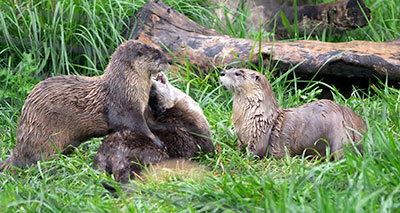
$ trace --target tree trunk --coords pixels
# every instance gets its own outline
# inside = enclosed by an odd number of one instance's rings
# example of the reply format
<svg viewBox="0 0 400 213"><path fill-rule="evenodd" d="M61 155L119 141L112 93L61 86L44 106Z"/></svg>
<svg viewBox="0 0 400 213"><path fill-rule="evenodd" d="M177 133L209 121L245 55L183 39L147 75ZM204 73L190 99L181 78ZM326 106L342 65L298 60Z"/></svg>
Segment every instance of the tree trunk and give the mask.
<svg viewBox="0 0 400 213"><path fill-rule="evenodd" d="M156 3L149 0L131 20L131 27L123 35L134 39L138 39L162 48L170 57L184 64L186 58L191 63L200 67L205 73L214 66L232 66L239 61L251 61L256 64L260 61L258 56L262 57L262 64L267 65L271 62L279 68L286 69L297 65L296 73L305 74L313 74L317 73L325 75L370 78L376 76L383 79L387 76L391 80L400 80L400 40L384 42L354 41L350 42L334 43L306 40L290 42L262 42L245 39L233 38L203 27L159 1ZM131 29L137 24L133 34ZM172 57L171 53L176 56Z"/></svg>

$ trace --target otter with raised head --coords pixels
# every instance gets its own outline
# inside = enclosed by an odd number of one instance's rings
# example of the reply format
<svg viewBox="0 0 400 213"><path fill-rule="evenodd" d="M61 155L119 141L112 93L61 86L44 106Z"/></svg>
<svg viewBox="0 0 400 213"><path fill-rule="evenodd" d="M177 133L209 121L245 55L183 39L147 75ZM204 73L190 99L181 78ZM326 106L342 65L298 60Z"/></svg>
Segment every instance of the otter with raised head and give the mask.
<svg viewBox="0 0 400 213"><path fill-rule="evenodd" d="M294 108L283 109L278 106L273 91L269 82L265 76L258 72L246 69L230 69L221 73L220 80L225 87L234 92L232 119L235 131L242 146L247 146L248 150L259 157L268 156L272 156L280 158L285 156L285 146L291 156L296 155L301 155L305 151L305 155L316 155L325 156L326 152L327 144L329 144L331 153L335 153L336 157L341 157L343 147L350 143L358 144L361 140L363 135L366 130L366 123L361 117L350 109L346 107L328 100L322 100L316 101ZM361 149L361 145L356 147Z"/></svg>
<svg viewBox="0 0 400 213"><path fill-rule="evenodd" d="M149 166L156 163L159 167L165 166L170 167L178 161L183 162L182 160L195 156L200 150L204 153L214 152L214 146L211 139L211 134L208 122L205 117L199 105L189 96L170 84L164 73L160 73L156 78L152 80L152 85L150 93L149 108L147 121L152 132L160 138L165 144L165 149L161 150L153 144L149 144L147 136L136 132L126 131L113 133L105 138L102 143L94 160L94 167L101 171L105 171L110 174L114 174L115 180L124 183L128 183L130 179L134 179L141 176L141 172L144 166ZM186 169L196 164L187 162L182 169Z"/></svg>
<svg viewBox="0 0 400 213"><path fill-rule="evenodd" d="M149 129L144 116L144 112L147 107L151 85L151 75L170 68L171 60L158 49L143 42L131 40L123 43L115 50L103 75L95 77L75 76L60 76L48 78L35 86L25 101L19 121L16 144L12 156L0 164L0 171L11 165L22 168L25 166L33 164L39 160L49 158L56 154L56 150L63 151L69 145L78 146L82 142L92 137L104 136L110 132L128 129L142 132L152 140L160 148L163 144Z"/></svg>

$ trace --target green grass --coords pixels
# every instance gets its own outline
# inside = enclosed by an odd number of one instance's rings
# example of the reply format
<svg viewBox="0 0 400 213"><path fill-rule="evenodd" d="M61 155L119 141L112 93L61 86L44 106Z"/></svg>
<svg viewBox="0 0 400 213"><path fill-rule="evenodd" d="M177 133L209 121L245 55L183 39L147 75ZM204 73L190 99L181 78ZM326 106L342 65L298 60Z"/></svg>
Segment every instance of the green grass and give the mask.
<svg viewBox="0 0 400 213"><path fill-rule="evenodd" d="M52 212L154 211L209 211L334 212L400 212L400 90L386 86L384 82L373 85L366 90L357 90L347 99L337 89L320 81L309 81L307 87L299 89L298 84L305 82L292 77L293 70L278 70L248 65L266 74L270 80L279 104L283 107L294 107L316 100L322 90L330 90L334 101L349 107L362 116L367 122L369 131L365 136L365 155L361 157L351 152L347 152L344 159L333 162L306 159L300 156L281 159L269 159L257 160L246 158L246 153L236 148L237 141L230 118L232 110L232 94L222 88L218 79L221 68L216 68L207 75L203 74L198 76L190 72L194 67L180 67L182 75L170 80L177 86L199 102L210 124L217 152L196 158L200 163L209 167L203 179L177 176L164 180L132 184L132 193L118 192L116 196L104 189L101 182L114 183L111 176L93 170L91 166L98 147L101 143L101 138L91 140L76 148L73 153L50 161L40 162L16 175L0 174L0 212L31 212L35 211ZM128 17L143 5L144 1L108 1L74 0L46 1L19 1L16 5L9 1L1 3L0 24L0 156L3 161L11 154L14 146L18 119L23 102L35 84L44 79L54 75L75 73L91 76L101 74L114 48L124 40L120 36ZM328 41L346 41L357 40L384 41L400 37L400 0L371 1L367 0L366 4L373 11L371 25L342 35L325 35L324 40L317 36L310 38ZM220 29L209 11L199 6L200 1L189 2L181 0L167 2L202 25ZM223 33L253 39L264 39L266 34L258 32L246 32L244 27L245 13ZM273 76L274 71L280 74Z"/></svg>

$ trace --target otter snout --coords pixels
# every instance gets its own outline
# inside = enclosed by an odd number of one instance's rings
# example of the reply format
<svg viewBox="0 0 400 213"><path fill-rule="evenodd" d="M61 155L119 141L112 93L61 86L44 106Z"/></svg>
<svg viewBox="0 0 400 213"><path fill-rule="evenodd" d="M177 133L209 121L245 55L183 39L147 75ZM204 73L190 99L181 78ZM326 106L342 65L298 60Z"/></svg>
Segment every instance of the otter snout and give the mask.
<svg viewBox="0 0 400 213"><path fill-rule="evenodd" d="M160 53L162 54L161 56L161 58L160 62L165 64L172 65L173 62L172 59L165 54L164 53Z"/></svg>
<svg viewBox="0 0 400 213"><path fill-rule="evenodd" d="M230 89L228 90L234 91L235 80L233 75L232 77L232 71L233 73L235 69L228 69L230 70L225 70L220 73L220 80L222 84L225 89Z"/></svg>
<svg viewBox="0 0 400 213"><path fill-rule="evenodd" d="M221 83L224 89L228 89L230 88L226 85L230 84L227 82L229 81L225 75L225 73L221 73L220 80Z"/></svg>
<svg viewBox="0 0 400 213"><path fill-rule="evenodd" d="M167 58L167 63L170 65L172 65L173 62L172 59L171 60L168 56Z"/></svg>

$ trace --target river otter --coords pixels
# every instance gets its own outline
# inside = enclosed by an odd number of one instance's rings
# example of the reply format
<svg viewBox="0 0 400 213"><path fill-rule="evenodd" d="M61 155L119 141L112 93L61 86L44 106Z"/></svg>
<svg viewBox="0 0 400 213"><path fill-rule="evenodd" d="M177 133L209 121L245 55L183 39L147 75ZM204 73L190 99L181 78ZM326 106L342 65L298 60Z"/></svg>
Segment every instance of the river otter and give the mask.
<svg viewBox="0 0 400 213"><path fill-rule="evenodd" d="M341 157L341 149L350 142L359 143L366 128L366 124L364 120L350 109L341 105L328 100L321 100L313 102L294 108L283 109L278 106L270 84L266 77L260 73L252 70L244 69L230 69L222 72L220 80L225 87L234 92L232 120L236 133L242 146L247 146L248 150L259 157L268 156L273 156L279 158L284 157L286 147L290 155L301 155L305 151L307 155L316 155L325 156L327 142L330 146L330 152L335 153L336 157Z"/></svg>
<svg viewBox="0 0 400 213"><path fill-rule="evenodd" d="M143 181L147 179L147 176L159 176L159 174L165 168L169 169L189 172L197 168L201 169L201 167L198 163L181 158L171 158L165 151L160 149L153 143L151 143L151 139L141 132L125 130L125 131L113 133L106 137L102 142L94 159L94 168L100 171L104 171L109 174L113 174L116 181L124 184L128 184L130 180L138 180ZM116 191L113 187L105 183L102 184L111 191Z"/></svg>
<svg viewBox="0 0 400 213"><path fill-rule="evenodd" d="M113 174L116 181L126 184L130 179L134 179L139 176L144 166L148 166L151 164L155 164L169 158L167 154L152 143L150 138L141 132L125 130L125 131L113 133L106 137L102 142L94 159L94 167L101 171L105 171L110 174Z"/></svg>
<svg viewBox="0 0 400 213"><path fill-rule="evenodd" d="M209 125L200 107L192 98L170 84L166 76L161 72L152 82L149 104L150 109L147 121L152 132L160 138L165 144L165 149L161 150L153 144L147 142L149 139L145 135L135 132L127 131L114 133L108 136L102 143L94 160L94 167L100 170L114 175L116 181L124 183L128 183L129 179L142 178L141 172L143 167L152 164L156 164L160 167L165 166L170 167L181 158L181 162L185 162L184 160L194 156L200 151L207 153L214 151ZM197 164L187 162L180 168L185 169L196 167Z"/></svg>
<svg viewBox="0 0 400 213"><path fill-rule="evenodd" d="M211 139L211 134L208 122L197 102L196 102L189 96L170 84L165 74L161 72L158 74L157 78L152 80L152 86L150 92L149 104L151 113L147 121L152 132L160 138L166 144L166 150L170 157L175 158L189 158L194 156L200 149L204 153L214 152L214 146Z"/></svg>
<svg viewBox="0 0 400 213"><path fill-rule="evenodd" d="M143 42L131 40L123 43L115 50L103 75L95 77L75 76L60 76L48 78L35 86L25 101L19 121L16 144L12 156L0 164L0 171L11 165L22 168L27 165L33 164L41 159L49 159L57 150L62 151L69 145L77 146L82 142L92 137L102 136L114 131L118 131L126 129L141 131L150 138L157 146L162 147L163 143L150 131L145 120L144 113L147 106L151 84L151 75L170 68L171 60L158 49Z"/></svg>

